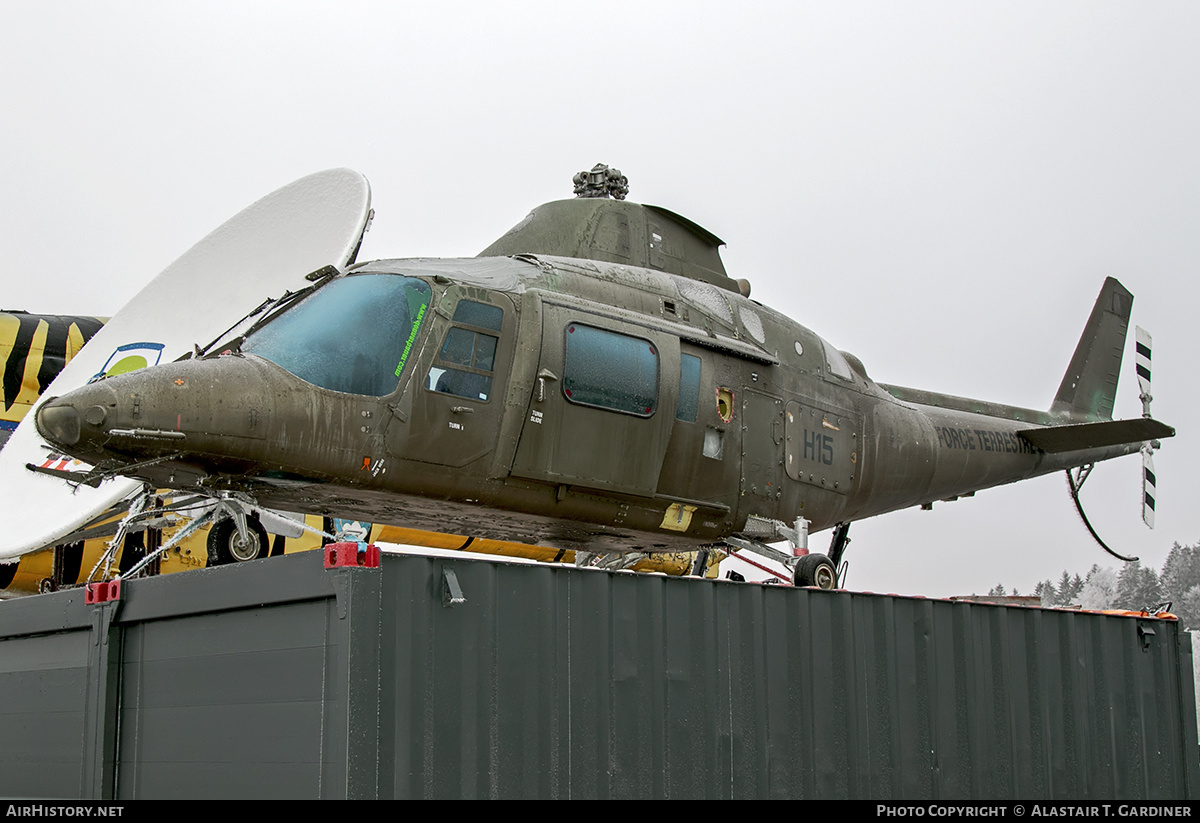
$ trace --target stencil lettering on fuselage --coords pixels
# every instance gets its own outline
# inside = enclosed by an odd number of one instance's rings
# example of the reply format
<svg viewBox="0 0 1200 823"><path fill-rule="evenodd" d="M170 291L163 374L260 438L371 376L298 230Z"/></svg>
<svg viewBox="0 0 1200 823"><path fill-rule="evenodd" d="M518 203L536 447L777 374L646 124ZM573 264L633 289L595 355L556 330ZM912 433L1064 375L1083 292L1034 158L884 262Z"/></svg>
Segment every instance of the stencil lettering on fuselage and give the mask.
<svg viewBox="0 0 1200 823"><path fill-rule="evenodd" d="M857 416L850 412L838 409L823 409L811 404L792 401L787 403L785 411L785 465L788 476L794 480L842 493L849 493L854 484L859 445Z"/></svg>
<svg viewBox="0 0 1200 823"><path fill-rule="evenodd" d="M1001 431L939 426L935 426L940 446L947 449L970 450L1024 454L1034 454L1036 450L1029 442L1015 434Z"/></svg>

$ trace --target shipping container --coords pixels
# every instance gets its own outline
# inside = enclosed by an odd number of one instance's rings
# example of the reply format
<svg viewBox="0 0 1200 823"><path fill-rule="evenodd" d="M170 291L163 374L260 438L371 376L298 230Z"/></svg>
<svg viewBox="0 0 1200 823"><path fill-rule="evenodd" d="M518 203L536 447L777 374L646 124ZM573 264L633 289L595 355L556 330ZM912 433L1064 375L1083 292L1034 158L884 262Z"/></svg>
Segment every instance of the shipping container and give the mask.
<svg viewBox="0 0 1200 823"><path fill-rule="evenodd" d="M82 588L0 602L0 795L49 798L567 798L1184 799L1196 797L1200 778L1190 636L1173 620L468 559L384 554L379 568L324 566L325 553L313 552L121 583L116 600L89 604Z"/></svg>

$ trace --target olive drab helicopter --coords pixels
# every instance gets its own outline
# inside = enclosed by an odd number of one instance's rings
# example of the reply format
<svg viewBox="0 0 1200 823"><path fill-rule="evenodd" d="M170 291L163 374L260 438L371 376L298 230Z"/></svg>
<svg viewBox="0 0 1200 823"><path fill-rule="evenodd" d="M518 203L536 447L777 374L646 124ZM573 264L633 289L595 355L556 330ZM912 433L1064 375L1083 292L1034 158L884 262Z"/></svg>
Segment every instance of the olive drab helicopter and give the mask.
<svg viewBox="0 0 1200 823"><path fill-rule="evenodd" d="M728 277L719 253L720 238L671 210L626 201L627 179L603 165L575 176L575 198L543 204L475 258L379 260L313 270L305 287L266 304L252 322L178 360L100 379L45 401L35 413L37 431L53 449L87 464L81 469L39 468L72 484L98 485L117 475L219 501L217 517L231 517L242 535L268 510L302 511L574 551L577 557L637 558L660 552L750 549L788 564L796 584L835 587L850 522L1058 471L1082 471L1096 462L1151 449L1175 431L1149 416L1149 337L1145 339L1144 417L1112 421L1116 383L1133 297L1116 279L1106 279L1058 392L1045 412L876 383L858 358L834 348L814 332L750 297L749 283ZM829 556L807 552L807 533L835 527ZM790 552L769 546L787 540Z"/></svg>

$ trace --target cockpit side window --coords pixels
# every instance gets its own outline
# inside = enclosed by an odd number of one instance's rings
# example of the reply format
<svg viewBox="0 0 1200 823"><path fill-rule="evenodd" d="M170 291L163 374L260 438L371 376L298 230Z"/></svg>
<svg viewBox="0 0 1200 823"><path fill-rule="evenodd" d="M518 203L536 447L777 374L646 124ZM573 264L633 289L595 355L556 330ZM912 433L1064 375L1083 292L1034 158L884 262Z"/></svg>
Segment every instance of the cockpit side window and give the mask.
<svg viewBox="0 0 1200 823"><path fill-rule="evenodd" d="M489 332L500 332L503 321L503 311L500 307L462 299L455 310L452 320L453 325L447 332L436 360L428 373L426 386L429 390L484 402L490 398L498 336Z"/></svg>
<svg viewBox="0 0 1200 823"><path fill-rule="evenodd" d="M483 329L500 332L503 320L503 310L498 306L476 302L471 300L461 300L456 307L453 317L453 322L477 327Z"/></svg>
<svg viewBox="0 0 1200 823"><path fill-rule="evenodd" d="M268 359L310 384L334 391L377 397L391 394L397 387L429 307L432 289L423 280L392 274L358 274L336 279L319 289L246 338L240 351Z"/></svg>

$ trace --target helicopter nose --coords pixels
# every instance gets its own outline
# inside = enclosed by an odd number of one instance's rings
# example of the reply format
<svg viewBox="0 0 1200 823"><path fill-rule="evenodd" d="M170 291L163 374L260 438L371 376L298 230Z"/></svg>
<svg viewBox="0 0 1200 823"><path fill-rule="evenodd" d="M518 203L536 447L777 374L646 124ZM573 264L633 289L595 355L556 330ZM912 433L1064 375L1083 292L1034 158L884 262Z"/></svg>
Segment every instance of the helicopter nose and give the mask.
<svg viewBox="0 0 1200 823"><path fill-rule="evenodd" d="M252 358L224 357L158 365L106 378L49 399L33 414L37 432L57 450L90 464L111 468L187 451L222 454L226 451L264 445L272 417L275 394L284 373L277 367Z"/></svg>
<svg viewBox="0 0 1200 823"><path fill-rule="evenodd" d="M72 446L79 442L81 431L80 414L73 404L51 401L41 406L36 413L35 422L38 432L51 443L62 446Z"/></svg>
<svg viewBox="0 0 1200 823"><path fill-rule="evenodd" d="M82 387L69 392L63 396L50 398L37 409L34 418L35 426L39 434L55 447L67 453L90 451L106 441L117 411L117 395L108 387L97 384Z"/></svg>

